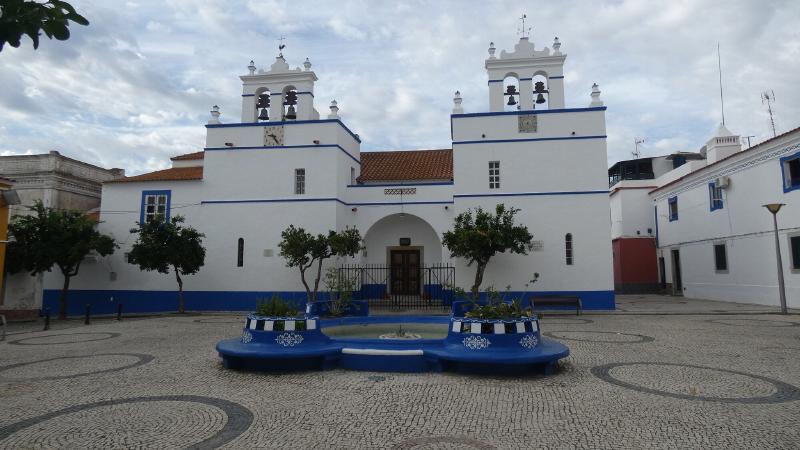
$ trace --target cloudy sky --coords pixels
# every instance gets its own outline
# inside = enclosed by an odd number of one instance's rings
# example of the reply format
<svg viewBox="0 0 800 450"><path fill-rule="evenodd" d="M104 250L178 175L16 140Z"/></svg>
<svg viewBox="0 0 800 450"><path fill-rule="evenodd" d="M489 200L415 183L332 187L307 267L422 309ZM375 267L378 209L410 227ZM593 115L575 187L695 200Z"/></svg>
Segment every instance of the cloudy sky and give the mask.
<svg viewBox="0 0 800 450"><path fill-rule="evenodd" d="M483 66L490 40L500 49L514 49L520 14L527 13L537 47L551 46L554 35L559 37L567 57L565 71L567 108L588 106L591 83L598 82L607 107L609 163L630 157L635 137L645 138L644 156L700 148L720 121L716 47L721 45L726 123L733 132L753 136L753 144L770 137L769 118L759 96L763 90L774 90L777 133L800 127L800 0L722 1L480 1L296 1L142 0L130 1L70 0L91 23L89 27L71 26L72 38L65 42L44 40L35 52L26 37L19 50L6 46L0 54L0 154L41 153L50 150L106 167L121 167L131 174L168 167L170 156L202 150L209 107L219 104L224 122L239 122L241 85L239 78L252 58L258 67L268 67L276 55L279 35L287 36L285 55L290 65L299 66L307 56L319 78L315 88L316 108L325 115L331 98L338 100L344 122L362 137L362 150L435 148L450 147L449 120L454 90L461 90L467 113L488 110L487 78Z"/></svg>

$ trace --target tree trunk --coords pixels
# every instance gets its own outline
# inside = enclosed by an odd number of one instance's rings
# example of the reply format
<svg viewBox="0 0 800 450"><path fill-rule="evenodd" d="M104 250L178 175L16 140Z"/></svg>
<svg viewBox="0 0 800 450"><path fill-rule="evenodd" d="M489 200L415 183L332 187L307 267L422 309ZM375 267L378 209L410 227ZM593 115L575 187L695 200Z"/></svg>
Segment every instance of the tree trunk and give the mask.
<svg viewBox="0 0 800 450"><path fill-rule="evenodd" d="M64 283L60 294L59 301L59 313L58 317L62 320L67 318L67 296L70 283L71 277L70 275L64 275Z"/></svg>
<svg viewBox="0 0 800 450"><path fill-rule="evenodd" d="M471 290L472 292L473 298L476 302L479 299L480 287L483 279L484 271L486 267L487 263L481 263L477 263L474 283Z"/></svg>
<svg viewBox="0 0 800 450"><path fill-rule="evenodd" d="M321 272L323 259L320 258L318 262L317 272L315 281L314 285L313 298L313 302L315 302L319 286L319 284L321 277Z"/></svg>
<svg viewBox="0 0 800 450"><path fill-rule="evenodd" d="M174 267L176 278L179 288L179 299L178 312L181 314L185 313L184 295L183 290L183 284L178 268Z"/></svg>
<svg viewBox="0 0 800 450"><path fill-rule="evenodd" d="M306 290L307 296L307 304L313 303L312 295L311 294L311 290L305 278L305 273L308 268L312 266L310 265L305 267L300 266L301 278L301 280ZM313 260L312 263L313 265Z"/></svg>

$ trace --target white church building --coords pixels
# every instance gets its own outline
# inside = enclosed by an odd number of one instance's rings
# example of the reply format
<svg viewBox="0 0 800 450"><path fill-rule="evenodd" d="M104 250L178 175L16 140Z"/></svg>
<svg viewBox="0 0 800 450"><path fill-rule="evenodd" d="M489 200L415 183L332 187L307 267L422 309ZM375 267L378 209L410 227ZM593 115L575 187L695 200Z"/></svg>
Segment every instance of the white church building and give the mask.
<svg viewBox="0 0 800 450"><path fill-rule="evenodd" d="M130 232L135 223L157 215L186 217L186 223L205 234L206 262L196 275L184 277L187 310L253 310L257 300L276 294L300 300L306 296L297 270L286 267L278 249L282 230L292 224L314 233L356 227L363 236L365 249L353 260L328 262L332 265L343 264L391 267L392 280L377 285L383 296L417 294L424 298L430 282L419 275L420 267L454 266L455 284L468 290L474 276L474 268L451 256L440 240L458 214L476 206L491 210L499 203L521 209L516 219L534 234L534 247L528 255L499 254L488 264L483 285L523 295L559 294L580 296L585 309L614 309L614 300L608 195L605 109L595 84L585 106L566 108L564 101L564 59L557 37L550 48L537 49L528 37L521 38L512 51L497 52L492 43L485 65L488 76L489 112L466 113L457 91L449 124L453 147L445 149L362 153L360 137L340 118L335 100L325 115L316 110L314 88L318 79L307 58L302 67L291 68L281 53L267 69L258 69L252 61L242 77L241 122L221 123L219 108L213 107L202 152L174 157L170 169L104 182L99 230L115 238L121 246L112 256L87 260L71 284L70 313L78 313L89 303L94 313L113 312L121 302L127 312L176 310L177 290L174 276L141 271L124 258L136 238ZM61 275L49 272L45 283L44 306L56 310ZM533 273L541 274L537 283L525 288Z"/></svg>

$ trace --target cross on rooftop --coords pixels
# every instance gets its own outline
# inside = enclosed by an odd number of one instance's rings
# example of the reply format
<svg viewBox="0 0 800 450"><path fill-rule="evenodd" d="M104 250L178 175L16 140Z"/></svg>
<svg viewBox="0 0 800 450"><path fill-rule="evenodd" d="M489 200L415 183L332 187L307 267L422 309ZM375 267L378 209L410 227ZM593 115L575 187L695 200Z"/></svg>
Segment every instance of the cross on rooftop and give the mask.
<svg viewBox="0 0 800 450"><path fill-rule="evenodd" d="M520 36L520 38L525 38L529 36L532 29L532 27L525 28L525 19L527 18L526 14L524 14L519 18L521 21L521 28L518 29L518 33Z"/></svg>

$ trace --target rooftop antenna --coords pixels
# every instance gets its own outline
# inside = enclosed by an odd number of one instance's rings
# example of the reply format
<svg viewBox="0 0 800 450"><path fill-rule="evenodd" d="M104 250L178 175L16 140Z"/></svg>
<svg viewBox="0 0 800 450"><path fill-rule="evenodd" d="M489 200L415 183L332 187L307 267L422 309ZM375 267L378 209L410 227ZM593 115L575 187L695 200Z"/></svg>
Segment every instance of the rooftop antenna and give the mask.
<svg viewBox="0 0 800 450"><path fill-rule="evenodd" d="M634 141L635 146L635 150L632 153L632 157L633 155L634 159L639 159L641 155L641 153L639 149L640 145L646 141L646 138L635 138Z"/></svg>
<svg viewBox="0 0 800 450"><path fill-rule="evenodd" d="M286 38L285 36L280 36L280 38L278 39L280 43L278 49L279 47L279 57L282 58L283 58L282 50L287 46L284 43L284 42Z"/></svg>
<svg viewBox="0 0 800 450"><path fill-rule="evenodd" d="M525 38L530 36L530 34L532 27L525 28L525 20L527 16L528 15L524 14L520 17L521 23L521 28L517 29L520 36L520 38Z"/></svg>
<svg viewBox="0 0 800 450"><path fill-rule="evenodd" d="M775 101L774 91L770 90L769 91L765 91L761 94L762 104L766 103L768 107L768 111L770 118L770 123L773 134L773 138L777 136L775 124L773 114L771 107L771 103Z"/></svg>
<svg viewBox="0 0 800 450"><path fill-rule="evenodd" d="M717 51L718 55L718 65L719 79L720 97L721 103L722 125L725 126L724 105L723 91L722 82L721 59L720 54L720 45L718 41Z"/></svg>

